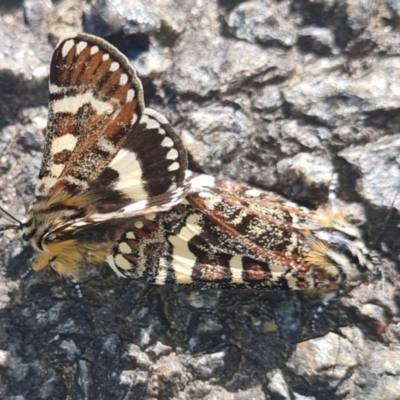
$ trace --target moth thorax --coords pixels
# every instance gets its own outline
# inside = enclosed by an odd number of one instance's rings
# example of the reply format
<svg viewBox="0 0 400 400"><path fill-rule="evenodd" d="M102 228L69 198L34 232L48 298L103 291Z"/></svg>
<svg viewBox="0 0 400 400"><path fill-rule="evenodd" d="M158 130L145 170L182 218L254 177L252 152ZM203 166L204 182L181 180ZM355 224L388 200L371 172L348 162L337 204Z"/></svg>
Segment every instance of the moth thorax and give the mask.
<svg viewBox="0 0 400 400"><path fill-rule="evenodd" d="M53 204L49 207L43 207L43 203L39 202L34 204L29 208L25 222L23 222L22 237L25 242L29 242L36 251L43 251L43 244L46 239L54 240L55 232L61 232L62 228L67 226L77 219L83 217L85 214L81 208L70 206L65 206L62 204Z"/></svg>
<svg viewBox="0 0 400 400"><path fill-rule="evenodd" d="M330 228L319 229L313 232L316 238L324 244L325 257L329 259L332 264L339 268L342 274L346 275L346 279L357 279L362 273L366 272L367 269L373 271L375 267L370 257L369 252L361 237L359 230L353 226L351 226L349 231L341 231Z"/></svg>

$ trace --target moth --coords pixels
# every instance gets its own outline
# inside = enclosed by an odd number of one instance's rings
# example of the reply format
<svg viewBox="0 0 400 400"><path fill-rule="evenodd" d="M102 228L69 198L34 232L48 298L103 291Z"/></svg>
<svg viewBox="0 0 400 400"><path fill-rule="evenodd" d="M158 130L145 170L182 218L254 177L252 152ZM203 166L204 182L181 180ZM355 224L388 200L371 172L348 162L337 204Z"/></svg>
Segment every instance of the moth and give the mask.
<svg viewBox="0 0 400 400"><path fill-rule="evenodd" d="M233 181L217 179L211 176L193 174L189 180L189 193L181 203L172 207L170 211L146 216L134 223L130 230L124 233L107 258L109 264L119 276L145 280L155 284L179 284L208 288L244 288L278 290L298 290L325 295L327 300L341 289L342 285L348 281L358 280L366 270L375 271L375 266L358 228L348 222L343 213L333 208L308 209L291 202L275 193L265 191Z"/></svg>
<svg viewBox="0 0 400 400"><path fill-rule="evenodd" d="M256 189L233 181L219 180L207 175L197 175L187 171L187 154L180 138L162 115L144 106L142 86L128 60L116 49L102 39L85 34L73 34L61 39L56 48L50 66L50 92L49 115L45 149L34 200L24 222L0 229L12 228L22 232L22 237L39 254L33 262L34 271L49 266L63 276L74 277L85 263L101 264L106 261L117 275L125 278L142 279L155 284L176 284L218 288L241 288L315 291L323 293L335 293L347 279L357 279L362 272L375 269L359 230L347 221L343 214L333 209L311 210L290 202L277 194Z"/></svg>
<svg viewBox="0 0 400 400"><path fill-rule="evenodd" d="M39 270L49 265L58 273L65 276L74 276L83 262L103 262L115 242L132 224L132 218L137 215L166 210L183 199L186 192L184 181L187 164L187 155L180 139L163 116L153 110L145 108L142 85L128 59L116 49L100 38L85 34L71 34L61 39L54 52L50 66L49 91L49 113L45 148L34 200L28 211L24 222L14 228L22 232L22 238L31 245L38 255L32 264L33 270Z"/></svg>

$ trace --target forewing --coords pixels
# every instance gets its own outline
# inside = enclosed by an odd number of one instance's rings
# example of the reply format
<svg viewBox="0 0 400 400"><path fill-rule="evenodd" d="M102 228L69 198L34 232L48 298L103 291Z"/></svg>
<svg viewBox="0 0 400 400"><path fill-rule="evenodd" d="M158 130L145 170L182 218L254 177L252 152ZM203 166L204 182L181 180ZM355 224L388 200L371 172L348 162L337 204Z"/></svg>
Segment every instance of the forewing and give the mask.
<svg viewBox="0 0 400 400"><path fill-rule="evenodd" d="M136 278L143 278L155 284L176 283L210 287L226 287L235 286L276 289L288 289L290 284L284 277L295 270L301 280L302 254L302 243L304 239L297 231L289 232L272 232L271 227L272 221L252 195L250 203L244 193L246 188L238 185L235 189L243 191L220 190L216 187L206 189L188 196L185 202L176 206L170 212L157 215L151 220L145 218L136 222L132 229L121 238L108 258L109 264L119 275ZM283 235L289 235L298 244L297 249L289 251ZM263 203L268 202L269 206L273 207L278 198L271 194L271 198L264 197Z"/></svg>
<svg viewBox="0 0 400 400"><path fill-rule="evenodd" d="M98 176L116 155L127 140L128 135L135 131L144 108L142 86L128 60L117 50L102 39L84 34L72 34L61 39L54 52L50 68L50 78L49 89L50 95L48 127L46 137L46 146L36 194L38 196L48 195L53 189L64 189L73 194L81 192Z"/></svg>
<svg viewBox="0 0 400 400"><path fill-rule="evenodd" d="M90 217L73 221L69 225L69 230L116 218L125 218L153 211L165 211L180 201L185 196L184 176L187 166L187 156L179 136L175 133L165 117L150 109L144 109L142 88L141 84L128 60L116 49L103 40L86 34L74 34L61 39L55 50L51 64L49 120L46 147L36 196L48 196L65 191L74 196L86 209L90 209Z"/></svg>

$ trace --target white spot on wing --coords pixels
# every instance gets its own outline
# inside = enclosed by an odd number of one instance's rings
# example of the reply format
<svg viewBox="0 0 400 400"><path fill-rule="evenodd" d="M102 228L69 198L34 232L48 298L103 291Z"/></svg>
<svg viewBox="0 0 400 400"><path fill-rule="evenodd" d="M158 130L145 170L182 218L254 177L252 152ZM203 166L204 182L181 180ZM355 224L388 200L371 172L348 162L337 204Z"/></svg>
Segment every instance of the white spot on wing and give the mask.
<svg viewBox="0 0 400 400"><path fill-rule="evenodd" d="M172 149L167 153L166 158L170 160L175 160L178 156L179 155L178 151L174 148Z"/></svg>
<svg viewBox="0 0 400 400"><path fill-rule="evenodd" d="M253 188L248 190L244 193L248 196L253 197L260 197L261 193L261 191L257 189Z"/></svg>
<svg viewBox="0 0 400 400"><path fill-rule="evenodd" d="M64 135L59 137L55 137L52 142L51 145L51 154L54 155L60 152L65 150L72 151L75 147L77 142L77 138L74 135L70 134L66 134Z"/></svg>
<svg viewBox="0 0 400 400"><path fill-rule="evenodd" d="M124 149L120 149L108 166L119 173L119 178L115 185L115 189L121 191L131 198L136 201L147 199L147 193L144 188L142 178L142 169L136 155L131 151ZM125 210L130 207L129 205Z"/></svg>
<svg viewBox="0 0 400 400"><path fill-rule="evenodd" d="M76 47L76 54L79 55L87 46L87 42L81 41L81 43L80 41Z"/></svg>
<svg viewBox="0 0 400 400"><path fill-rule="evenodd" d="M110 140L103 136L102 136L98 139L97 143L98 147L102 150L110 153L111 154L115 154L118 150Z"/></svg>
<svg viewBox="0 0 400 400"><path fill-rule="evenodd" d="M60 176L64 169L65 165L63 164L52 164L50 170L52 176L58 178Z"/></svg>
<svg viewBox="0 0 400 400"><path fill-rule="evenodd" d="M144 225L142 221L138 220L139 221L135 221L134 224L135 228L140 229L142 229Z"/></svg>
<svg viewBox="0 0 400 400"><path fill-rule="evenodd" d="M98 46L93 46L90 51L91 56L92 55L96 54L99 50Z"/></svg>
<svg viewBox="0 0 400 400"><path fill-rule="evenodd" d="M173 140L169 137L165 137L161 143L161 146L166 147L172 147L174 144Z"/></svg>
<svg viewBox="0 0 400 400"><path fill-rule="evenodd" d="M229 265L231 269L232 279L232 283L243 283L243 271L242 256L236 255L231 258Z"/></svg>
<svg viewBox="0 0 400 400"><path fill-rule="evenodd" d="M155 284L162 285L164 285L166 282L168 275L168 264L167 260L163 257L161 259L160 257L159 263L160 267L157 272L158 272L155 280Z"/></svg>
<svg viewBox="0 0 400 400"><path fill-rule="evenodd" d="M116 274L116 275L120 277L125 278L125 277L118 269L114 261L114 259L112 255L108 255L106 258L106 261L108 264Z"/></svg>
<svg viewBox="0 0 400 400"><path fill-rule="evenodd" d="M150 118L149 117L147 121L146 119L146 128L149 129L160 129L161 127L158 121L154 119ZM144 120L140 121L143 122L143 121Z"/></svg>
<svg viewBox="0 0 400 400"><path fill-rule="evenodd" d="M148 220L154 221L156 218L157 217L155 213L148 213L150 214L145 214L144 217Z"/></svg>
<svg viewBox="0 0 400 400"><path fill-rule="evenodd" d="M121 85L125 85L128 81L128 77L127 75L123 73L122 75L121 73L119 84Z"/></svg>
<svg viewBox="0 0 400 400"><path fill-rule="evenodd" d="M119 251L123 254L130 254L132 249L131 248L126 242L121 242L118 247Z"/></svg>
<svg viewBox="0 0 400 400"><path fill-rule="evenodd" d="M124 216L134 216L139 214L143 214L144 210L148 207L148 203L147 199L146 199L139 201L135 202L128 206L127 206L118 213Z"/></svg>
<svg viewBox="0 0 400 400"><path fill-rule="evenodd" d="M200 234L202 230L202 228L199 222L201 218L199 214L193 214L188 217L185 225L181 230L177 236L170 236L168 240L173 245L172 262L176 277L178 283L188 283L192 282L192 274L196 259L195 255L190 250L187 243L194 237Z"/></svg>
<svg viewBox="0 0 400 400"><path fill-rule="evenodd" d="M133 89L129 89L126 96L126 102L130 102L134 99L135 95L135 91Z"/></svg>
<svg viewBox="0 0 400 400"><path fill-rule="evenodd" d="M208 175L203 174L201 175L195 176L194 178L190 179L190 185L192 190L200 190L205 187L214 187L215 185L215 177Z"/></svg>
<svg viewBox="0 0 400 400"><path fill-rule="evenodd" d="M135 241L136 237L135 234L131 231L125 234L126 238L130 239L134 239Z"/></svg>
<svg viewBox="0 0 400 400"><path fill-rule="evenodd" d="M102 58L102 60L103 62L108 60L110 58L109 54L104 54Z"/></svg>
<svg viewBox="0 0 400 400"><path fill-rule="evenodd" d="M68 54L71 49L74 45L74 41L71 39L65 42L62 48L62 56L65 58Z"/></svg>
<svg viewBox="0 0 400 400"><path fill-rule="evenodd" d="M35 194L37 196L43 195L47 195L49 191L49 189L55 185L58 180L58 178L47 176L49 177L43 177L38 183L36 187ZM41 188L43 188L42 192L38 190Z"/></svg>
<svg viewBox="0 0 400 400"><path fill-rule="evenodd" d="M108 102L104 102L99 100L94 97L92 92L88 92L74 96L64 97L58 100L54 101L52 105L54 113L60 113L62 112L76 114L79 109L85 104L90 104L98 113L105 114L110 114L113 110L112 105Z"/></svg>
<svg viewBox="0 0 400 400"><path fill-rule="evenodd" d="M110 72L114 72L114 71L118 70L119 66L119 63L117 62L113 62L110 66L109 70Z"/></svg>
<svg viewBox="0 0 400 400"><path fill-rule="evenodd" d="M51 94L58 93L63 91L63 88L51 83L49 83L49 93Z"/></svg>
<svg viewBox="0 0 400 400"><path fill-rule="evenodd" d="M168 168L168 171L174 171L179 169L180 168L180 164L177 162L172 163Z"/></svg>
<svg viewBox="0 0 400 400"><path fill-rule="evenodd" d="M147 125L148 121L149 121L149 117L147 115L143 114L141 118L141 119L140 123L143 124Z"/></svg>
<svg viewBox="0 0 400 400"><path fill-rule="evenodd" d="M122 269L128 271L132 268L132 266L129 261L128 262L122 254L117 254L114 258L114 260L117 266Z"/></svg>

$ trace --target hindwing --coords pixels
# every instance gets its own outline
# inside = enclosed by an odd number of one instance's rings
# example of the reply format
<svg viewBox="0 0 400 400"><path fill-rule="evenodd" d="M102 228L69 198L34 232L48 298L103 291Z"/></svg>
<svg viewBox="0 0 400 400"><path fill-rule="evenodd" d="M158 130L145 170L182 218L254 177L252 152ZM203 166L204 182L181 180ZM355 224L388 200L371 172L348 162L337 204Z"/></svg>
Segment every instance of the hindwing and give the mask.
<svg viewBox="0 0 400 400"><path fill-rule="evenodd" d="M175 206L169 212L142 218L136 221L115 246L107 261L117 274L121 276L144 279L155 284L184 284L205 287L239 287L276 289L333 291L338 289L347 274L352 277L366 268L373 268L368 256L368 252L357 229L347 223L337 221L330 226L325 226L325 211L313 211L290 202L275 193L262 191L233 181L217 181L211 177L202 175L193 178L191 182L192 191L181 204Z"/></svg>
<svg viewBox="0 0 400 400"><path fill-rule="evenodd" d="M50 95L48 124L45 149L34 201L22 226L24 240L29 241L39 255L33 264L34 269L40 269L49 264L62 275L74 275L79 264L85 260L104 261L103 253L107 254L123 225L119 220L154 212L167 210L182 200L186 194L185 175L187 167L187 155L180 138L174 131L164 116L144 106L142 85L128 59L115 48L100 38L85 34L70 34L60 40L54 52L50 67L49 91ZM100 242L95 230L108 230Z"/></svg>

